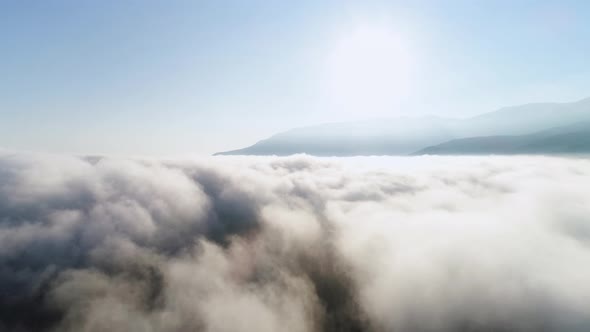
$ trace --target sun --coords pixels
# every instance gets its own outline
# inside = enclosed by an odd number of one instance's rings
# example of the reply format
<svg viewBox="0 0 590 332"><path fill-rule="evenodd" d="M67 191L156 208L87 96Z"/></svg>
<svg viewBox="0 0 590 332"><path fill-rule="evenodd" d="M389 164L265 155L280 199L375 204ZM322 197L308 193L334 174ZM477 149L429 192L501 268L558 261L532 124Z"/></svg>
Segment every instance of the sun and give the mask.
<svg viewBox="0 0 590 332"><path fill-rule="evenodd" d="M396 113L395 106L408 94L414 62L407 43L403 36L390 26L365 24L356 27L336 40L331 50L328 54L326 64L326 86L328 95L333 106L344 116L352 117L373 116L385 116Z"/></svg>

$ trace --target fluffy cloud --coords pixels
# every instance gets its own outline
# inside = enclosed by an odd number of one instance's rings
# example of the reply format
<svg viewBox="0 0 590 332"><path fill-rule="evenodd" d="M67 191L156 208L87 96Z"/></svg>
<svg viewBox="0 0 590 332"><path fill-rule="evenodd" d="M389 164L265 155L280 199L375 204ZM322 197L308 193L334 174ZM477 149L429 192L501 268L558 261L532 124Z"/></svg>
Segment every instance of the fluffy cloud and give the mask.
<svg viewBox="0 0 590 332"><path fill-rule="evenodd" d="M305 156L282 158L246 157L224 157L187 161L129 160L105 158L83 158L0 153L0 330L19 331L280 331L588 331L590 325L590 160L581 158L511 157L312 158Z"/></svg>

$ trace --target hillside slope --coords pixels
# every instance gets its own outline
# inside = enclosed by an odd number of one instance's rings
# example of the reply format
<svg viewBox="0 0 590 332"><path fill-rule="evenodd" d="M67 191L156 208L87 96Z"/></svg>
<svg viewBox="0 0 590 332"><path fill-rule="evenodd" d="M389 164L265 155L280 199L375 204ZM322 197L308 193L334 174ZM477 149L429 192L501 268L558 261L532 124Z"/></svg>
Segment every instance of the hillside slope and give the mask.
<svg viewBox="0 0 590 332"><path fill-rule="evenodd" d="M370 121L341 123L332 123L294 129L274 135L245 148L217 153L217 155L287 155L299 153L322 156L387 155L405 155L446 142L462 138L477 137L482 148L491 150L514 145L516 140L525 138L507 138L497 137L493 140L480 138L486 136L519 136L541 131L558 126L566 126L590 121L590 97L573 103L539 103L510 107L466 119L453 119L434 117L383 119ZM459 141L454 141L454 145L463 144ZM474 145L473 141L468 144Z"/></svg>
<svg viewBox="0 0 590 332"><path fill-rule="evenodd" d="M500 136L487 136L456 139L440 144L422 149L413 155L421 155L425 154L436 155L494 154L553 154L590 153L590 122L586 122L577 124L549 129L526 135Z"/></svg>

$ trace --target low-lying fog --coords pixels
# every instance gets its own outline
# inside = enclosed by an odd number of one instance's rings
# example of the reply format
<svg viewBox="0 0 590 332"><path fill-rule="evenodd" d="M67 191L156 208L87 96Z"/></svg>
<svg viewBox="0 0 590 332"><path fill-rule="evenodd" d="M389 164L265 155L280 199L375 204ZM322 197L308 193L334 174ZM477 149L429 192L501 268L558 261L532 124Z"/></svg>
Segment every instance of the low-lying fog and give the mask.
<svg viewBox="0 0 590 332"><path fill-rule="evenodd" d="M168 161L69 157L1 152L0 163L0 330L18 331L396 331L590 331L590 159L546 157L387 157L341 158L285 157L218 157L187 161Z"/></svg>

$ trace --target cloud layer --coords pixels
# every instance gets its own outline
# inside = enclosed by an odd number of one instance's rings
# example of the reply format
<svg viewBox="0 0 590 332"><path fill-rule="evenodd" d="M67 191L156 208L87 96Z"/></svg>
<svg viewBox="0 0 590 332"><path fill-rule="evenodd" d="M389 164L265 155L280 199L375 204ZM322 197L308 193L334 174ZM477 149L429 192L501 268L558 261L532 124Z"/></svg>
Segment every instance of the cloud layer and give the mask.
<svg viewBox="0 0 590 332"><path fill-rule="evenodd" d="M285 158L225 157L194 161L170 161L64 157L0 152L0 331L482 331L589 331L590 323L590 160L538 157L467 157L357 158L335 159L298 156Z"/></svg>

